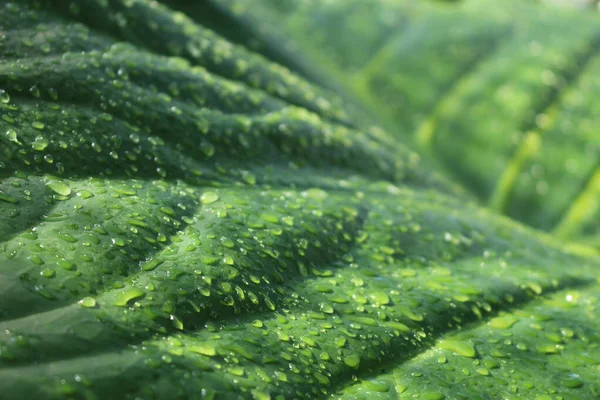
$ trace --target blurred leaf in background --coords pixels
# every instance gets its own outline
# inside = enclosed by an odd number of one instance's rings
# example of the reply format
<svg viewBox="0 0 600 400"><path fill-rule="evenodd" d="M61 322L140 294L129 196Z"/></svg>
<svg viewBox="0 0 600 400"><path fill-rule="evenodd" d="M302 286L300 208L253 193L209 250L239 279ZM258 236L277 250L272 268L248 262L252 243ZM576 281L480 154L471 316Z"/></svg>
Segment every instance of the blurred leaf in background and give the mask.
<svg viewBox="0 0 600 400"><path fill-rule="evenodd" d="M599 187L597 118L599 16L593 13L520 2L463 1L449 4L392 0L254 1L29 0L0 2L0 387L1 399L292 399L299 398L408 399L596 399L600 397L600 282L596 243Z"/></svg>

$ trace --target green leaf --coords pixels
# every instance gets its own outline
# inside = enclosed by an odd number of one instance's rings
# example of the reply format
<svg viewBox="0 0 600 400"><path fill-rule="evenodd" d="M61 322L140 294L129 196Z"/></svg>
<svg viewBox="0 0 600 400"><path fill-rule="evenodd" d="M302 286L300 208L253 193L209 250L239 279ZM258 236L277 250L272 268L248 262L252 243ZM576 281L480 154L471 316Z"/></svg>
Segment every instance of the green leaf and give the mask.
<svg viewBox="0 0 600 400"><path fill-rule="evenodd" d="M264 399L337 397L394 398L401 392L426 398L549 397L597 399L600 356L598 331L599 261L584 247L569 249L551 237L478 207L464 192L422 164L418 156L385 131L370 124L352 102L314 84L269 59L225 39L196 20L156 2L139 0L3 2L0 29L0 389L3 398L85 399L104 398L247 398Z"/></svg>
<svg viewBox="0 0 600 400"><path fill-rule="evenodd" d="M472 0L450 7L411 1L381 1L285 2L286 8L271 6L281 2L265 0L251 6L235 0L213 0L216 4L244 21L254 21L259 32L268 39L283 30L294 45L341 82L375 114L388 130L401 140L420 150L426 159L462 184L491 208L538 228L551 231L564 238L597 234L600 214L599 137L595 129L598 107L593 100L599 87L600 59L597 55L600 33L597 15L553 7L540 7L525 1L493 2L485 0ZM265 26L271 20L284 21L276 26Z"/></svg>

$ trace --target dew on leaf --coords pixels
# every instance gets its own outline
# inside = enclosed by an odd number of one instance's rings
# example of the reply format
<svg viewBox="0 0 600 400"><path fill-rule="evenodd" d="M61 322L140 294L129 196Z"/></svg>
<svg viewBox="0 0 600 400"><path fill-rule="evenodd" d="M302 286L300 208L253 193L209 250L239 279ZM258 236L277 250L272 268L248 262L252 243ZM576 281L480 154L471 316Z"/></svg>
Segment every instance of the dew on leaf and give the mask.
<svg viewBox="0 0 600 400"><path fill-rule="evenodd" d="M36 121L32 123L32 127L38 130L43 130L45 128L45 124L39 121Z"/></svg>
<svg viewBox="0 0 600 400"><path fill-rule="evenodd" d="M8 93L5 90L1 89L0 90L0 103L8 104L10 101L10 97Z"/></svg>
<svg viewBox="0 0 600 400"><path fill-rule="evenodd" d="M9 203L14 204L18 203L18 200L12 196L9 195L1 191L0 192L0 201L3 201Z"/></svg>
<svg viewBox="0 0 600 400"><path fill-rule="evenodd" d="M448 340L444 340L446 341L442 341L437 345L442 349L452 351L458 355L466 357L473 358L477 355L474 347L470 344L466 342L460 341Z"/></svg>
<svg viewBox="0 0 600 400"><path fill-rule="evenodd" d="M199 344L195 345L186 347L189 351L207 356L215 356L216 352L215 348L207 344Z"/></svg>
<svg viewBox="0 0 600 400"><path fill-rule="evenodd" d="M55 277L56 273L53 269L48 268L44 268L40 273L43 277L47 278L51 278Z"/></svg>
<svg viewBox="0 0 600 400"><path fill-rule="evenodd" d="M346 365L352 368L358 368L358 367L360 363L360 359L358 355L354 354L351 354L344 357L343 360Z"/></svg>
<svg viewBox="0 0 600 400"><path fill-rule="evenodd" d="M207 204L211 204L219 200L219 197L217 193L210 191L203 193L200 198L201 203L207 205Z"/></svg>
<svg viewBox="0 0 600 400"><path fill-rule="evenodd" d="M517 321L518 320L514 317L509 315L509 316L496 317L489 321L489 323L490 327L498 329L507 329L513 326Z"/></svg>
<svg viewBox="0 0 600 400"><path fill-rule="evenodd" d="M131 301L139 299L145 296L145 292L140 289L132 287L124 291L118 296L116 300L113 304L116 306L124 307L128 305Z"/></svg>
<svg viewBox="0 0 600 400"><path fill-rule="evenodd" d="M42 151L46 149L48 147L49 143L48 139L42 136L37 136L33 142L32 143L32 148L37 151Z"/></svg>
<svg viewBox="0 0 600 400"><path fill-rule="evenodd" d="M560 380L561 385L568 388L581 388L584 384L584 382L580 375L574 373L570 373L561 377Z"/></svg>
<svg viewBox="0 0 600 400"><path fill-rule="evenodd" d="M6 132L6 136L8 140L14 143L21 145L22 143L19 141L18 136L16 130L9 128Z"/></svg>
<svg viewBox="0 0 600 400"><path fill-rule="evenodd" d="M58 194L63 196L67 196L71 194L71 188L65 183L61 181L55 180L49 180L46 184L48 187Z"/></svg>
<svg viewBox="0 0 600 400"><path fill-rule="evenodd" d="M96 301L94 298L90 297L85 297L78 302L82 307L87 308L94 308L96 305Z"/></svg>

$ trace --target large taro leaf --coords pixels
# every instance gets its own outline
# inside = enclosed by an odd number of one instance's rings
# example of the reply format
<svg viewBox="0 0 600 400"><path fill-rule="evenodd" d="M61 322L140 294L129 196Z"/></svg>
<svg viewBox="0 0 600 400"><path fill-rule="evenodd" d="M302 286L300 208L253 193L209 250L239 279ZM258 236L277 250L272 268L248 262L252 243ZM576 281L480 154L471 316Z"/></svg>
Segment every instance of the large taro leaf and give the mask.
<svg viewBox="0 0 600 400"><path fill-rule="evenodd" d="M599 16L563 8L545 7L524 0L507 1L469 0L449 6L410 0L287 1L265 0L249 3L242 0L211 0L222 13L256 26L255 30L266 44L281 31L291 40L286 47L296 49L334 76L369 107L389 131L421 151L425 157L460 182L491 208L538 228L551 231L564 238L598 235L600 211L600 146L598 102L594 100L600 92Z"/></svg>
<svg viewBox="0 0 600 400"><path fill-rule="evenodd" d="M21 2L2 2L0 29L0 397L4 399L39 398L61 399L287 398L391 398L418 395L422 398L597 398L600 360L598 258L569 252L546 235L480 209L449 184L420 166L418 157L380 129L368 129L354 108L282 67L223 39L188 17L154 2L125 0Z"/></svg>

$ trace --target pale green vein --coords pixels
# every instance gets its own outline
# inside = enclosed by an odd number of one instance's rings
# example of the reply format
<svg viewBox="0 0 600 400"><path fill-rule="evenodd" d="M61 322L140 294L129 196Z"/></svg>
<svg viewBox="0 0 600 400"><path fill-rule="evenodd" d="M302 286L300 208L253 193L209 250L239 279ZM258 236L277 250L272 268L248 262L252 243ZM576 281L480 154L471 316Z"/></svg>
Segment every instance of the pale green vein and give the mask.
<svg viewBox="0 0 600 400"><path fill-rule="evenodd" d="M420 123L415 132L414 139L417 146L426 154L431 155L433 138L440 122L451 115L458 113L460 106L462 106L461 99L465 97L466 93L474 86L474 82L478 77L475 71L494 51L499 44L497 39L487 50L481 52L465 67L460 75L455 79L444 93L442 93L440 98L426 118Z"/></svg>
<svg viewBox="0 0 600 400"><path fill-rule="evenodd" d="M519 177L524 165L538 153L542 145L541 132L535 131L530 131L522 139L512 159L507 164L499 179L489 200L489 207L502 213L510 196L517 180Z"/></svg>
<svg viewBox="0 0 600 400"><path fill-rule="evenodd" d="M563 217L553 231L558 237L568 237L577 233L586 222L590 221L597 216L600 211L600 167L597 168L584 189L571 205L571 206L565 213Z"/></svg>
<svg viewBox="0 0 600 400"><path fill-rule="evenodd" d="M521 138L520 142L516 145L516 149L511 158L507 163L496 184L489 199L489 207L497 212L504 213L506 207L512 195L518 179L524 166L538 154L542 146L542 138L543 134L553 128L557 123L561 114L560 103L569 93L578 90L578 83L584 75L591 62L596 56L598 38L596 37L591 42L589 51L582 55L581 63L571 76L568 71L565 73L570 76L564 76L568 81L568 86L561 91L555 90L555 96L550 95L551 100L541 113L547 117L547 121L543 125L529 131Z"/></svg>
<svg viewBox="0 0 600 400"><path fill-rule="evenodd" d="M476 79L476 74L463 74L454 84L452 88L442 97L428 117L423 120L417 129L415 135L415 141L420 148L424 151L429 152L431 148L432 141L440 121L444 120L448 116L457 113L461 103L460 99L463 98L467 91L472 87L474 79ZM477 64L479 60L475 60L474 63Z"/></svg>

